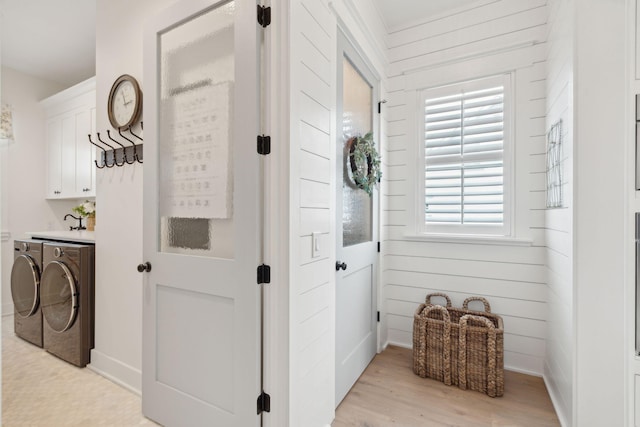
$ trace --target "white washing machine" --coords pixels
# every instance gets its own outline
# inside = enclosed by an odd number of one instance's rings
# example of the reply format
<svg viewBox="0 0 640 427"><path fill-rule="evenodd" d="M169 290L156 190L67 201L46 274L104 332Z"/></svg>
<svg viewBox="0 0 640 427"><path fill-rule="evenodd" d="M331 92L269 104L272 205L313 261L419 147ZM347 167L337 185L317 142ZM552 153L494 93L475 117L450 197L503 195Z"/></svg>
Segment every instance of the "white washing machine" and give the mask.
<svg viewBox="0 0 640 427"><path fill-rule="evenodd" d="M42 266L42 241L26 240L14 240L14 261L11 273L11 291L14 308L14 331L17 336L39 347L43 347L43 338L42 317L40 301L40 286Z"/></svg>
<svg viewBox="0 0 640 427"><path fill-rule="evenodd" d="M43 247L43 269L40 290L43 321L43 343L46 350L66 361L80 367L86 366L90 361L90 351L94 344L94 307L95 303L94 272L94 261L95 253L93 245L53 242L44 242Z"/></svg>

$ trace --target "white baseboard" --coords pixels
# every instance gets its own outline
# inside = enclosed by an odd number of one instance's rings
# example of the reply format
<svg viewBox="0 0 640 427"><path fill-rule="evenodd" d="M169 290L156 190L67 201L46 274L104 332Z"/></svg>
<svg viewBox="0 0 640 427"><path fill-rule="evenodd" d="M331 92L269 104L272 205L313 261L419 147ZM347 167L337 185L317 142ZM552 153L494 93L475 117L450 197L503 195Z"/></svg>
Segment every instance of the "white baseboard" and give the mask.
<svg viewBox="0 0 640 427"><path fill-rule="evenodd" d="M408 349L412 349L413 348L412 345L409 345L405 343L397 342L390 340L388 340L384 346L383 347L383 348L387 348L390 345Z"/></svg>
<svg viewBox="0 0 640 427"><path fill-rule="evenodd" d="M100 352L95 349L91 350L91 363L86 367L102 376L140 396L141 394L141 371L134 368Z"/></svg>
<svg viewBox="0 0 640 427"><path fill-rule="evenodd" d="M551 387L552 382L548 380L547 376L543 373L542 377L551 400L554 409L562 427L567 427L570 425L567 421L566 416L561 405L559 403L554 387Z"/></svg>
<svg viewBox="0 0 640 427"><path fill-rule="evenodd" d="M510 371L524 374L537 377L543 377L542 373L527 370L511 366L505 365L503 369ZM383 346L383 350L387 348L388 345L391 345L412 350L412 345L407 345L406 343L396 342L390 340Z"/></svg>
<svg viewBox="0 0 640 427"><path fill-rule="evenodd" d="M543 374L538 372L532 371L511 366L506 365L505 364L504 369L509 371L514 372L525 374L531 376L543 378Z"/></svg>

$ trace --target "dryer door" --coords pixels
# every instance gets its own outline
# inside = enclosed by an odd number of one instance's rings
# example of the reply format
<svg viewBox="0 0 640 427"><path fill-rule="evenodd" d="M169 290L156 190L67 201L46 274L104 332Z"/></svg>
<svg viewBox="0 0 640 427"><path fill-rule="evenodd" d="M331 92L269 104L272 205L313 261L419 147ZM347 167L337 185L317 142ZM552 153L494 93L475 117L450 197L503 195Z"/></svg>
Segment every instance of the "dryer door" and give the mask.
<svg viewBox="0 0 640 427"><path fill-rule="evenodd" d="M70 328L73 324L78 310L78 298L77 289L74 277L69 269L64 263L57 261L52 261L46 265L43 272L41 282L41 295L42 313L48 324L55 332L63 332Z"/></svg>
<svg viewBox="0 0 640 427"><path fill-rule="evenodd" d="M11 273L11 292L16 314L21 317L25 318L31 316L37 311L39 300L40 272L38 267L31 257L23 254L17 257L14 262Z"/></svg>

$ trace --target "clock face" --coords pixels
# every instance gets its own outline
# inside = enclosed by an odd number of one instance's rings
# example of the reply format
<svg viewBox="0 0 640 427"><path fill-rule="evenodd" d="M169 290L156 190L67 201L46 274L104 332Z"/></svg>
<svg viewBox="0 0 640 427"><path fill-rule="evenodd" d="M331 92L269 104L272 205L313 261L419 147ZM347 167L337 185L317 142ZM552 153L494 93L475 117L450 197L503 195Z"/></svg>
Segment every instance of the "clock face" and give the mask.
<svg viewBox="0 0 640 427"><path fill-rule="evenodd" d="M132 77L128 75L123 75L118 78L112 88L109 97L108 109L109 119L113 127L122 129L134 124L140 115L142 104L141 96L142 94L136 80Z"/></svg>
<svg viewBox="0 0 640 427"><path fill-rule="evenodd" d="M116 88L116 92L112 102L113 114L115 119L119 126L124 126L131 120L135 112L137 101L137 95L135 89L130 81L124 81Z"/></svg>

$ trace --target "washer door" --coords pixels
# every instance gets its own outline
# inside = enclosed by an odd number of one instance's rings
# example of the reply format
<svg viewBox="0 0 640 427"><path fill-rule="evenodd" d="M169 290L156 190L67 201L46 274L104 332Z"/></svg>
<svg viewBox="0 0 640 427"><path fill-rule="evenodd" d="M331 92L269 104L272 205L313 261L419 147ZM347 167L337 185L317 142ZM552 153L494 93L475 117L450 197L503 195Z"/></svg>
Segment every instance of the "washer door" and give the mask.
<svg viewBox="0 0 640 427"><path fill-rule="evenodd" d="M78 305L77 290L75 280L70 270L64 263L57 261L51 261L44 269L41 280L41 295L42 313L48 324L55 332L64 332L72 326L78 310Z"/></svg>
<svg viewBox="0 0 640 427"><path fill-rule="evenodd" d="M32 257L24 254L17 257L14 261L11 273L11 292L15 310L18 316L26 318L32 315L37 311L39 300L40 272L38 267Z"/></svg>

